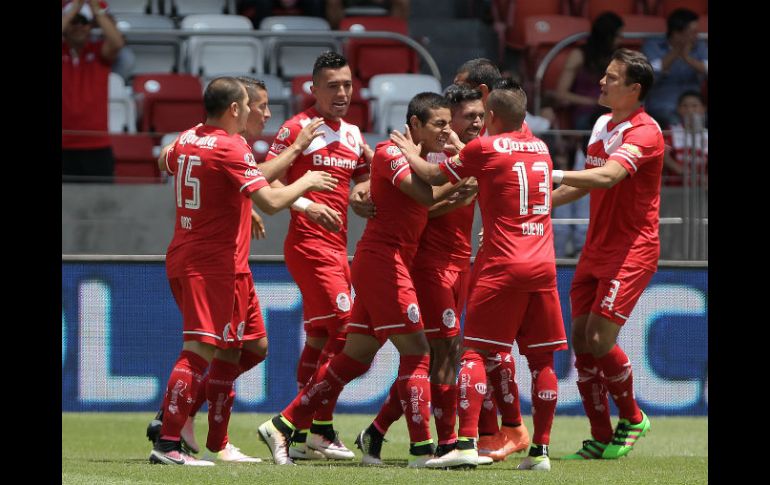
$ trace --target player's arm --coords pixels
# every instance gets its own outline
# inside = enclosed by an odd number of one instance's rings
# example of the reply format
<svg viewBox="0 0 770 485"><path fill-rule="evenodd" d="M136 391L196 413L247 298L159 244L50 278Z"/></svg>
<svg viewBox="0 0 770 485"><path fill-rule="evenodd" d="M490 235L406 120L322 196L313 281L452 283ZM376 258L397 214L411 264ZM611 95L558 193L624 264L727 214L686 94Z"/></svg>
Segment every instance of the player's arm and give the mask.
<svg viewBox="0 0 770 485"><path fill-rule="evenodd" d="M338 180L326 172L320 171L308 171L293 183L284 187L280 187L266 186L252 193L251 198L260 210L270 215L272 215L283 209L288 207L307 191L318 190L329 191L335 189Z"/></svg>
<svg viewBox="0 0 770 485"><path fill-rule="evenodd" d="M355 183L351 190L349 197L349 204L355 214L363 218L373 218L376 214L376 208L371 200L370 185L370 177L368 173L354 180Z"/></svg>
<svg viewBox="0 0 770 485"><path fill-rule="evenodd" d="M283 176L288 168L294 161L311 143L317 137L323 135L323 131L318 130L323 123L323 118L314 118L310 123L300 130L294 142L271 159L260 164L260 169L263 173L266 179L271 182Z"/></svg>
<svg viewBox="0 0 770 485"><path fill-rule="evenodd" d="M420 204L425 206L430 207L435 203L433 188L419 177L409 174L402 180L398 186L399 190L413 199Z"/></svg>
<svg viewBox="0 0 770 485"><path fill-rule="evenodd" d="M590 192L590 189L572 187L567 185L562 185L552 192L552 196L551 201L552 207L556 207L570 203L581 198Z"/></svg>
<svg viewBox="0 0 770 485"><path fill-rule="evenodd" d="M612 159L608 159L604 166L589 170L569 171L553 170L553 182L559 183L578 188L589 189L598 188L609 189L629 175L629 173L624 166Z"/></svg>
<svg viewBox="0 0 770 485"><path fill-rule="evenodd" d="M252 208L251 211L251 235L253 239L262 239L266 237L266 232L265 228L264 223L260 215Z"/></svg>
<svg viewBox="0 0 770 485"><path fill-rule="evenodd" d="M405 135L396 130L391 132L390 137L391 141L402 151L412 170L420 179L432 185L443 185L450 181L448 177L440 170L438 165L429 163L420 156L422 144L414 145L410 132L407 128ZM458 156L456 154L453 158Z"/></svg>
<svg viewBox="0 0 770 485"><path fill-rule="evenodd" d="M428 218L435 218L451 212L455 209L469 205L474 199L478 191L478 183L474 177L467 177L454 185L446 184L455 189L446 199L436 202L429 210ZM436 189L434 187L434 197Z"/></svg>
<svg viewBox="0 0 770 485"><path fill-rule="evenodd" d="M332 232L339 231L343 223L340 213L326 205L321 203L318 203L301 196L291 204L291 209L295 211L303 214L312 221L320 225L325 229ZM287 187L282 180L275 180L269 184L274 189Z"/></svg>
<svg viewBox="0 0 770 485"><path fill-rule="evenodd" d="M114 22L101 7L99 0L90 0L91 9L94 14L94 19L96 24L102 31L105 41L102 45L101 54L103 58L112 61L116 58L118 53L125 45L125 41L122 34L117 28Z"/></svg>

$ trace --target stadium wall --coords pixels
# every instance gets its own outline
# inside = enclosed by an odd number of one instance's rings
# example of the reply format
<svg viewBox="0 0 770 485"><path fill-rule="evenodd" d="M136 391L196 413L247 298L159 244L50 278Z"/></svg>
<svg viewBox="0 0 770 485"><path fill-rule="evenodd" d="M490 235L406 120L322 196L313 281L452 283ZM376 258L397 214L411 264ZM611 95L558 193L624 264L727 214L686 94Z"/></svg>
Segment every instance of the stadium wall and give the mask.
<svg viewBox="0 0 770 485"><path fill-rule="evenodd" d="M62 267L62 411L155 411L161 399L161 390L181 347L181 318L168 286L163 261L123 262L65 262ZM621 333L620 342L634 364L635 392L642 408L651 415L706 415L708 411L708 369L707 270L702 268L660 268ZM296 391L295 368L303 342L301 296L283 262L252 262L251 267L269 336L269 358L237 380L234 410L242 412L277 412L294 397ZM397 351L388 343L377 356L370 371L347 387L338 401L338 412L376 413L387 393L398 367ZM571 350L556 353L556 368L559 379L558 414L582 414ZM530 378L525 361L516 350L517 376L523 413L531 414ZM574 267L558 267L558 284L568 336L571 321L568 293Z"/></svg>

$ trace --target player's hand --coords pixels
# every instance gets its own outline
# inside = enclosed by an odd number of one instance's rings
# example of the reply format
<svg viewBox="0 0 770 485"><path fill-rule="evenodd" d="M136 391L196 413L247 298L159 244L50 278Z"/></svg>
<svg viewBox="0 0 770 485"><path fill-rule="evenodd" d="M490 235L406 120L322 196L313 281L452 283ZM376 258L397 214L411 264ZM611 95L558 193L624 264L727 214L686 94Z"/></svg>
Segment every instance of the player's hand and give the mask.
<svg viewBox="0 0 770 485"><path fill-rule="evenodd" d="M337 186L338 180L325 171L312 171L308 170L302 177L308 183L308 190L329 191L333 190Z"/></svg>
<svg viewBox="0 0 770 485"><path fill-rule="evenodd" d="M475 196L478 192L478 181L473 177L469 177L464 179L464 183L458 187L456 194L457 194L458 198L466 199Z"/></svg>
<svg viewBox="0 0 770 485"><path fill-rule="evenodd" d="M397 130L393 130L390 135L390 139L402 152L406 157L408 161L410 157L419 157L422 150L422 142L416 145L413 142L410 131L407 125L405 125L405 133L403 134Z"/></svg>
<svg viewBox="0 0 770 485"><path fill-rule="evenodd" d="M367 189L359 189L352 192L349 197L349 204L356 215L363 218L373 218L376 214L376 208L371 198L371 192Z"/></svg>
<svg viewBox="0 0 770 485"><path fill-rule="evenodd" d="M324 204L317 203L313 203L307 207L304 213L307 217L327 230L333 232L338 232L342 226L343 222L340 213Z"/></svg>
<svg viewBox="0 0 770 485"><path fill-rule="evenodd" d="M324 134L323 130L319 130L320 127L324 122L323 118L313 118L310 123L300 130L296 140L294 142L301 151L304 151L311 143L314 139Z"/></svg>
<svg viewBox="0 0 770 485"><path fill-rule="evenodd" d="M262 239L266 237L266 233L264 223L260 215L252 208L251 213L251 237L254 239Z"/></svg>
<svg viewBox="0 0 770 485"><path fill-rule="evenodd" d="M450 129L449 136L447 141L444 147L444 150L452 155L456 155L464 148L465 144L460 141L459 137L454 130Z"/></svg>

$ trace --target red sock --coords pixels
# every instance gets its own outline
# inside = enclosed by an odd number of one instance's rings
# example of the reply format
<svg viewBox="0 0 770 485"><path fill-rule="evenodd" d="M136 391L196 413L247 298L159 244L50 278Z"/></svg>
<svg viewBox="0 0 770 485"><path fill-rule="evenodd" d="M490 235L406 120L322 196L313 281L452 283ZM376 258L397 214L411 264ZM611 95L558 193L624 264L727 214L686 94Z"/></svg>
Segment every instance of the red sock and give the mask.
<svg viewBox="0 0 770 485"><path fill-rule="evenodd" d="M222 450L228 442L227 431L234 397L233 386L234 381L241 372L239 365L214 358L211 363L208 382L206 388L206 396L209 408L208 417L209 428L206 446L211 451L216 452Z"/></svg>
<svg viewBox="0 0 770 485"><path fill-rule="evenodd" d="M459 437L476 439L478 432L478 423L480 411L486 390L486 373L482 357L476 350L470 349L464 352L461 361L461 367L458 377L458 406L459 428L457 433Z"/></svg>
<svg viewBox="0 0 770 485"><path fill-rule="evenodd" d="M297 371L297 380L298 388L300 391L318 368L318 361L321 354L321 350L310 346L306 343L301 354L298 364Z"/></svg>
<svg viewBox="0 0 770 485"><path fill-rule="evenodd" d="M630 362L627 356L619 346L615 345L608 354L597 359L597 361L604 374L607 388L619 410L619 417L630 420L631 423L639 423L642 419L642 415L634 396L633 387L633 376Z"/></svg>
<svg viewBox="0 0 770 485"><path fill-rule="evenodd" d="M431 399L437 434L438 444L449 444L454 442L458 439L455 430L457 407L457 386L446 384L435 384L431 383L430 387L431 391Z"/></svg>
<svg viewBox="0 0 770 485"><path fill-rule="evenodd" d="M386 434L390 426L403 415L403 409L399 398L398 391L397 381L394 381L387 396L376 417L373 422L374 426L384 435Z"/></svg>
<svg viewBox="0 0 770 485"><path fill-rule="evenodd" d="M340 353L316 371L307 384L295 398L281 413L287 419L298 429L307 429L311 426L314 414L324 400L337 398L346 384L357 377L364 374L368 370L370 365L355 360L344 353Z"/></svg>
<svg viewBox="0 0 770 485"><path fill-rule="evenodd" d="M198 387L195 401L194 401L190 411L190 417L194 417L202 406L205 401L206 403L206 385L209 378L209 374L206 374L203 378Z"/></svg>
<svg viewBox="0 0 770 485"><path fill-rule="evenodd" d="M502 416L502 423L509 426L519 424L522 422L520 407L518 387L515 381L515 362L510 354L505 352L498 353L500 365L495 367L487 373L488 381L493 386L495 402Z"/></svg>
<svg viewBox="0 0 770 485"><path fill-rule="evenodd" d="M336 355L342 352L346 339L346 334L339 332L335 335L329 337L326 344L322 350L319 360L319 366L330 360ZM338 395L323 401L321 405L314 415L314 421L331 422L333 419L333 413L336 406Z"/></svg>
<svg viewBox="0 0 770 485"><path fill-rule="evenodd" d="M534 430L531 442L542 445L550 444L550 434L556 409L558 390L558 380L553 367L553 352L525 355L532 375L532 413L534 425Z"/></svg>
<svg viewBox="0 0 770 485"><path fill-rule="evenodd" d="M189 414L197 393L197 389L203 377L203 374L208 366L208 361L194 352L183 350L175 364L171 372L167 385L166 397L164 401L164 409L163 422L160 435L162 439L179 441L181 430Z"/></svg>
<svg viewBox="0 0 770 485"><path fill-rule="evenodd" d="M607 391L604 381L603 374L592 354L576 354L575 366L578 373L577 385L585 412L590 422L591 434L594 439L604 443L609 443L613 435Z"/></svg>
<svg viewBox="0 0 770 485"><path fill-rule="evenodd" d="M404 410L404 416L406 420L411 444L421 444L431 440L430 427L430 414L431 388L429 382L430 355L409 355L401 356L397 380L399 399L405 403Z"/></svg>
<svg viewBox="0 0 770 485"><path fill-rule="evenodd" d="M498 414L497 407L494 401L493 391L491 387L488 387L488 391L484 398L480 411L478 425L479 435L494 435L499 432Z"/></svg>

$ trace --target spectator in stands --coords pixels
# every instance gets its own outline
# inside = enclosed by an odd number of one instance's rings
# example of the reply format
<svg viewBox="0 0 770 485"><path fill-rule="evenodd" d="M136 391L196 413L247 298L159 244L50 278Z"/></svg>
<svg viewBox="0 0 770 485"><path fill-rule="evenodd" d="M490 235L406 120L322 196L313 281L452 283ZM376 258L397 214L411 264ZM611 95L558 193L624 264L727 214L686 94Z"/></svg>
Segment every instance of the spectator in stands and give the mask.
<svg viewBox="0 0 770 485"><path fill-rule="evenodd" d="M645 103L645 110L665 129L675 122L677 105L680 95L687 91L700 91L701 85L707 74L708 66L708 50L706 42L697 40L697 27L698 15L689 9L676 9L667 18L667 32L666 39L651 39L645 42L642 49L653 67L656 79Z"/></svg>
<svg viewBox="0 0 770 485"><path fill-rule="evenodd" d="M108 80L111 66L124 44L123 37L107 14L107 3L97 0L75 0L66 4L62 10L62 130L62 176L85 177L99 177L90 181L111 182L114 171L114 161L108 132ZM96 25L102 30L103 39L91 40L91 29ZM68 130L94 132L86 134L68 134Z"/></svg>
<svg viewBox="0 0 770 485"><path fill-rule="evenodd" d="M400 18L407 22L409 18L410 8L409 0L326 0L326 17L333 29L337 29L341 20L345 17L345 9L352 7L379 7L383 8L389 12L391 16Z"/></svg>
<svg viewBox="0 0 770 485"><path fill-rule="evenodd" d="M705 127L705 120L706 108L702 95L697 91L686 91L679 98L677 109L678 121L671 126L670 132L666 137L666 153L664 157L664 184L671 186L682 186L685 179L691 182L687 185L699 184L707 185L708 144L708 131Z"/></svg>

